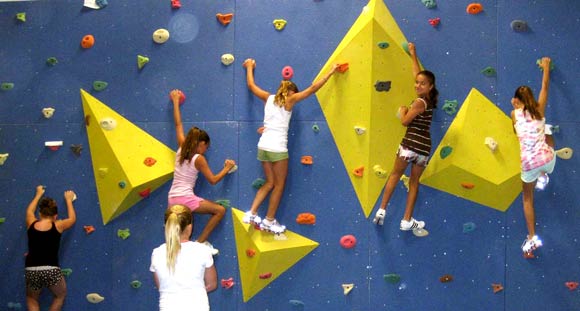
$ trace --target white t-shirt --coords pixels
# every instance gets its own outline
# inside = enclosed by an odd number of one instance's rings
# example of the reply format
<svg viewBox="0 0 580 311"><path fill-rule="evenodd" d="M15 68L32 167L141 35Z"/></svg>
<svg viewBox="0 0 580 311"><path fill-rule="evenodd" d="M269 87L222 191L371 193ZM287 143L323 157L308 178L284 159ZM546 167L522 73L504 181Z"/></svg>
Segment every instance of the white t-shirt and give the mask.
<svg viewBox="0 0 580 311"><path fill-rule="evenodd" d="M159 293L160 291L159 305L160 311L209 310L209 303L204 280L205 270L213 265L213 258L208 247L197 242L188 241L181 243L181 250L177 257L174 273L170 274L166 261L166 245L165 243L154 249L152 253L150 271L155 273L159 280Z"/></svg>
<svg viewBox="0 0 580 311"><path fill-rule="evenodd" d="M258 143L258 148L266 151L275 152L287 152L288 133L289 125L292 113L291 111L286 111L284 107L281 107L274 104L275 95L270 95L266 102L264 110L264 130Z"/></svg>

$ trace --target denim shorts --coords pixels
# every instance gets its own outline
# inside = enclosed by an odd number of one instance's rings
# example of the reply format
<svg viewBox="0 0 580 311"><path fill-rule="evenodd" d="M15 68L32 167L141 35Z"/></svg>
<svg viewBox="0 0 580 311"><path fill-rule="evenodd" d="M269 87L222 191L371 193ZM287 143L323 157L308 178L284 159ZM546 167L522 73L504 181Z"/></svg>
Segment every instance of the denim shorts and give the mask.
<svg viewBox="0 0 580 311"><path fill-rule="evenodd" d="M267 151L260 149L258 149L258 154L257 158L259 161L266 162L275 162L287 159L289 158L288 153L289 152L273 152Z"/></svg>
<svg viewBox="0 0 580 311"><path fill-rule="evenodd" d="M549 174L553 172L555 166L556 160L556 155L554 155L553 160L541 166L528 171L522 171L521 174L521 179L522 181L527 183L531 183L535 181L544 173L545 173Z"/></svg>

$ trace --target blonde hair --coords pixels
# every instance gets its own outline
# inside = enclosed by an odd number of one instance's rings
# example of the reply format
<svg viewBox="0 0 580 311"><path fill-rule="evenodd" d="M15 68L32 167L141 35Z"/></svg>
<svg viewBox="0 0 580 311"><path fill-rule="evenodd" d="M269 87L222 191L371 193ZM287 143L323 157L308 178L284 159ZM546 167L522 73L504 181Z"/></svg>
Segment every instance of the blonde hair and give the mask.
<svg viewBox="0 0 580 311"><path fill-rule="evenodd" d="M276 93L274 103L277 105L281 107L285 106L285 102L289 91L299 92L298 91L298 87L292 82L288 80L282 80L280 84Z"/></svg>
<svg viewBox="0 0 580 311"><path fill-rule="evenodd" d="M176 261L178 255L181 249L181 234L189 224L192 224L192 215L190 210L186 207L182 205L174 205L167 209L165 213L165 228L166 250L166 259L168 268L170 273L174 273Z"/></svg>

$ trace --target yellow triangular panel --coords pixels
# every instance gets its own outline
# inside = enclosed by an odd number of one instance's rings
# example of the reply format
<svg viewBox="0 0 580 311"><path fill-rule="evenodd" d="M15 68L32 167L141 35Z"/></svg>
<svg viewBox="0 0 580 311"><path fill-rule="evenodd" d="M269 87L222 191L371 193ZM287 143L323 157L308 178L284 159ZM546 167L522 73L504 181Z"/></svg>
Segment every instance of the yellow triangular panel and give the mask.
<svg viewBox="0 0 580 311"><path fill-rule="evenodd" d="M244 212L232 207L232 216L233 220L242 289L244 302L247 301L318 246L317 242L308 239L290 231L284 233L285 239L279 239L276 235L258 230L248 224L243 223ZM248 256L247 251L250 250L254 252L254 256ZM271 274L270 278L260 278L260 275L265 275Z"/></svg>
<svg viewBox="0 0 580 311"><path fill-rule="evenodd" d="M476 89L472 89L465 100L458 113L433 155L428 166L422 175L421 183L440 190L501 211L506 211L521 191L519 147L518 139L514 133L511 119L494 104ZM493 138L497 143L496 151L492 151L485 143L487 137ZM445 157L441 156L442 148L452 151Z"/></svg>
<svg viewBox="0 0 580 311"><path fill-rule="evenodd" d="M371 0L326 63L315 80L324 75L334 63L349 63L349 68L344 74L336 73L316 94L353 186L366 217L370 214L386 182L386 176L378 177L372 169L377 165L388 173L392 169L397 148L405 132L405 128L395 116L399 106L407 105L415 98L414 83L411 59L402 46L407 41L382 0ZM388 81L392 85L388 91L378 91L374 85L380 81ZM364 166L363 177L356 176L352 171ZM355 127L367 129L363 134L357 134ZM385 43L389 46L382 49L379 43Z"/></svg>
<svg viewBox="0 0 580 311"><path fill-rule="evenodd" d="M105 224L117 217L146 196L148 191L153 191L172 178L174 167L175 152L138 127L85 91L81 90L82 101L93 167L103 222ZM113 129L104 129L100 124L107 121ZM146 165L146 158L151 158L155 160L154 165Z"/></svg>

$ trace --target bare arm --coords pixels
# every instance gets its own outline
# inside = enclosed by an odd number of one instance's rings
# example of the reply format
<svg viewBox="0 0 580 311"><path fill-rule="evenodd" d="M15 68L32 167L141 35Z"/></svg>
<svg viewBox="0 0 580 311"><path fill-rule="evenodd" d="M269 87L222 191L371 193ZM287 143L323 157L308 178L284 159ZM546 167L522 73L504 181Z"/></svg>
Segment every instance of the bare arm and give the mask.
<svg viewBox="0 0 580 311"><path fill-rule="evenodd" d="M516 133L515 125L516 121L515 114L515 110L512 110L511 113L512 124L514 133Z"/></svg>
<svg viewBox="0 0 580 311"><path fill-rule="evenodd" d="M538 98L539 109L542 115L545 115L545 109L547 101L548 93L550 78L550 65L551 59L548 57L542 57L540 65L543 69L542 84L541 89Z"/></svg>
<svg viewBox="0 0 580 311"><path fill-rule="evenodd" d="M35 217L35 212L38 205L38 202L44 193L45 191L44 186L40 185L39 184L36 188L36 192L34 197L32 201L29 204L26 210L26 225L27 229L33 222L37 220L36 215Z"/></svg>
<svg viewBox="0 0 580 311"><path fill-rule="evenodd" d="M170 94L173 104L173 111L175 127L177 141L180 148L185 139L184 131L182 123L180 110L180 106L179 102L182 94L180 90L173 89Z"/></svg>
<svg viewBox="0 0 580 311"><path fill-rule="evenodd" d="M293 106L300 101L308 97L320 89L336 71L340 64L334 64L326 75L321 78L313 83L307 88L303 90L288 97L286 110L292 110Z"/></svg>
<svg viewBox="0 0 580 311"><path fill-rule="evenodd" d="M76 195L72 190L64 191L64 196L67 208L67 219L58 220L55 222L58 232L62 232L72 227L76 222L76 213L73 205L73 201Z"/></svg>
<svg viewBox="0 0 580 311"><path fill-rule="evenodd" d="M409 42L408 45L409 53L411 57L412 63L413 78L414 77L416 77L421 70L419 64L416 53L416 48L414 44Z"/></svg>
<svg viewBox="0 0 580 311"><path fill-rule="evenodd" d="M235 165L235 161L229 159L225 159L224 166L220 172L216 175L212 172L206 159L203 155L199 155L196 159L194 165L203 175L208 181L212 185L214 185L221 181L234 166Z"/></svg>
<svg viewBox="0 0 580 311"><path fill-rule="evenodd" d="M252 93L263 101L266 102L270 94L266 91L262 89L255 84L254 75L254 68L256 67L256 63L254 59L249 58L244 61L243 66L246 70L247 86L248 88Z"/></svg>
<svg viewBox="0 0 580 311"><path fill-rule="evenodd" d="M156 273L154 272L153 271L153 276L155 285L158 290L160 285L159 283L159 279Z"/></svg>
<svg viewBox="0 0 580 311"><path fill-rule="evenodd" d="M212 265L212 266L205 269L204 278L205 285L206 289L207 292L211 292L217 288L217 272L215 268L215 265Z"/></svg>
<svg viewBox="0 0 580 311"><path fill-rule="evenodd" d="M424 112L426 108L425 106L425 102L419 99L416 99L412 104L410 110L408 107L404 106L400 107L401 124L404 126L408 126L413 120L416 116Z"/></svg>

